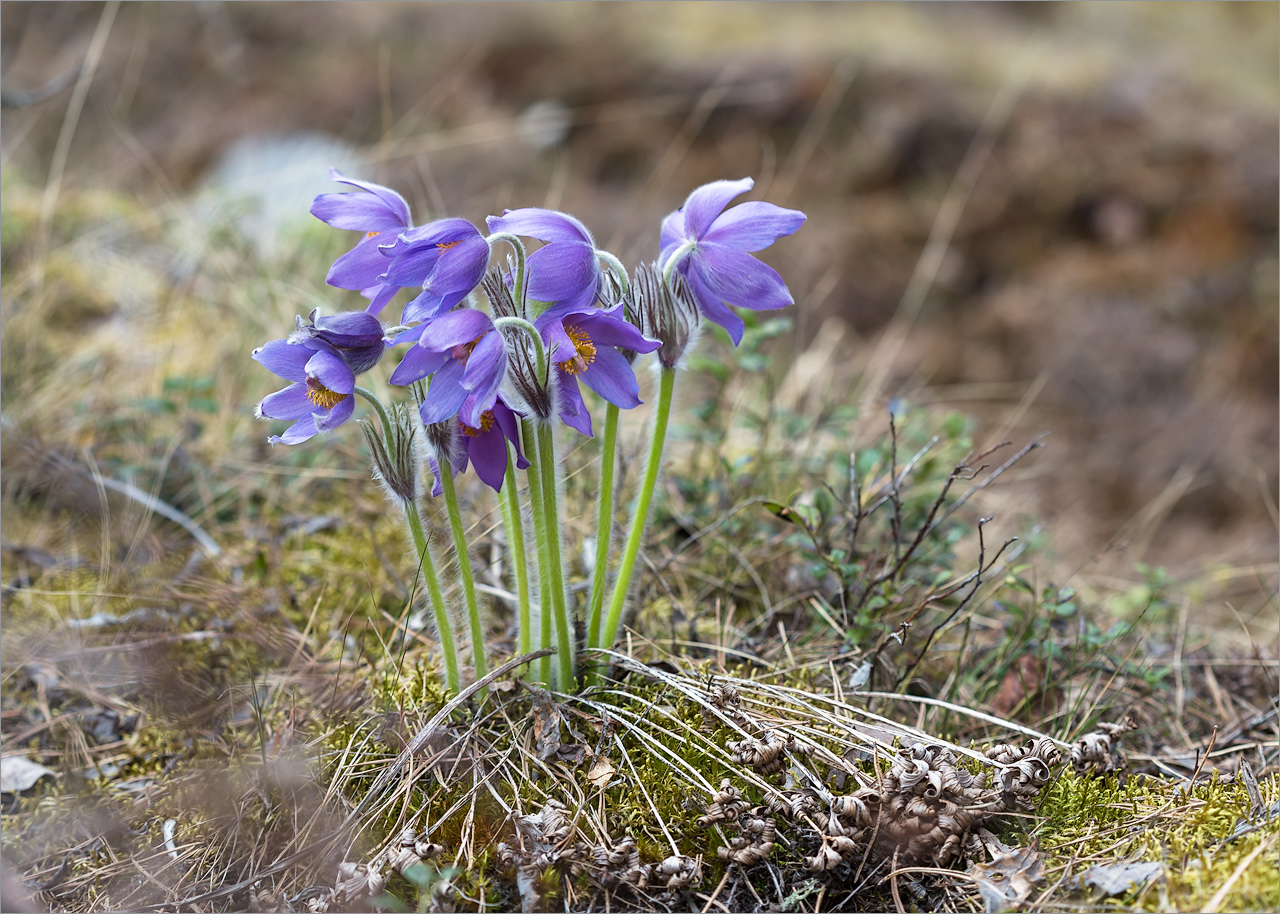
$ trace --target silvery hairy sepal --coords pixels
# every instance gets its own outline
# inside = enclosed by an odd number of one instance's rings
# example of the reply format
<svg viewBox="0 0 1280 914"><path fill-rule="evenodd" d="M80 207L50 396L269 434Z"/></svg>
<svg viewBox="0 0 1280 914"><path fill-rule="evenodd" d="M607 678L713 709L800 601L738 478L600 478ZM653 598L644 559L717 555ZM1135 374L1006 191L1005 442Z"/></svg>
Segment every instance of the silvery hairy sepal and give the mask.
<svg viewBox="0 0 1280 914"><path fill-rule="evenodd" d="M389 499L416 505L419 494L420 469L423 455L416 416L399 403L391 411L390 439L386 438L386 432L367 419L359 424L371 451L375 479L384 487Z"/></svg>
<svg viewBox="0 0 1280 914"><path fill-rule="evenodd" d="M523 329L509 328L502 331L508 347L507 383L519 402L512 405L541 420L547 420L552 416L554 400L550 377L539 377L536 358L530 347L532 342ZM508 277L515 273L510 264L507 272L495 268L486 273L481 284L495 317L524 317L524 309L515 299Z"/></svg>
<svg viewBox="0 0 1280 914"><path fill-rule="evenodd" d="M700 333L701 317L682 276L673 272L669 283L664 283L661 271L656 263L646 263L636 268L629 288L623 299L626 316L646 337L659 340L661 345L657 352L658 361L665 368L675 368L685 353L693 349ZM629 359L634 359L636 353L623 351Z"/></svg>

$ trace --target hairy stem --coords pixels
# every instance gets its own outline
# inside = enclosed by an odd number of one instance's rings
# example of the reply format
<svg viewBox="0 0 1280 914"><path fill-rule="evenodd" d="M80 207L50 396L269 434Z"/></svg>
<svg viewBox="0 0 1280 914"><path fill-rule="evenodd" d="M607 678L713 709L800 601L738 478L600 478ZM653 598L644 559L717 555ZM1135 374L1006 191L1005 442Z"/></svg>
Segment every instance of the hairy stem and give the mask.
<svg viewBox="0 0 1280 914"><path fill-rule="evenodd" d="M531 464L527 472L539 574L539 640L536 648L540 650L551 647L552 633L552 621L550 596L551 582L548 553L548 533L543 505L541 466L541 457L534 419L524 418L521 422L524 454ZM550 654L539 659L538 681L549 687L552 683Z"/></svg>
<svg viewBox="0 0 1280 914"><path fill-rule="evenodd" d="M523 519L513 457L509 449L501 503L510 559L514 569L518 610L518 653L522 655L530 652L532 635L531 604L527 557L525 551Z"/></svg>
<svg viewBox="0 0 1280 914"><path fill-rule="evenodd" d="M608 577L608 562L612 536L613 514L614 477L616 459L616 444L620 409L610 402L606 408L601 457L601 466L597 496L599 505L592 585L588 607L587 646L599 648L604 596Z"/></svg>
<svg viewBox="0 0 1280 914"><path fill-rule="evenodd" d="M483 678L488 672L483 626L476 596L473 572L455 488L450 468L446 465L439 468L439 476L445 497L453 540L469 618L475 674L477 679Z"/></svg>
<svg viewBox="0 0 1280 914"><path fill-rule="evenodd" d="M645 469L621 562L614 585L601 641L598 646L607 648L612 646L616 639L631 581L644 533L659 472L673 397L675 374L675 368L663 368L660 373L659 391Z"/></svg>
<svg viewBox="0 0 1280 914"><path fill-rule="evenodd" d="M548 534L548 567L549 575L544 591L544 603L549 604L552 611L557 643L557 685L563 693L573 689L575 666L572 644L573 633L568 612L562 552L560 515L558 509L557 464L555 455L554 426L550 423L540 423L537 427L544 521Z"/></svg>
<svg viewBox="0 0 1280 914"><path fill-rule="evenodd" d="M419 556L419 566L426 584L445 666L445 681L450 693L457 694L460 688L459 661L451 621L447 612L442 591L429 545L417 506L413 502L403 501L402 505L407 525Z"/></svg>

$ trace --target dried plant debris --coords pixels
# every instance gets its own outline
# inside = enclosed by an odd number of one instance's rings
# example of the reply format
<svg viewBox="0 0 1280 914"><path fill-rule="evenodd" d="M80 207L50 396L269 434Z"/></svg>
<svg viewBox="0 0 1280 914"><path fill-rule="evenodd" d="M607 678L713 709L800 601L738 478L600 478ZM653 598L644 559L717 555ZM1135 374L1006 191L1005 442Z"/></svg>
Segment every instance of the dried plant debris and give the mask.
<svg viewBox="0 0 1280 914"><path fill-rule="evenodd" d="M775 821L760 814L765 810L761 807L756 807L747 812L740 814L735 824L740 834L728 837L728 845L717 849L717 856L724 861L746 867L751 866L767 858L774 850L777 833Z"/></svg>
<svg viewBox="0 0 1280 914"><path fill-rule="evenodd" d="M975 863L969 872L989 913L1018 910L1029 898L1032 892L1045 881L1038 852L1034 847L1020 848L1008 848L994 841L997 846L990 862Z"/></svg>
<svg viewBox="0 0 1280 914"><path fill-rule="evenodd" d="M1096 728L1083 736L1073 745L1071 752L1071 764L1078 774L1106 774L1116 772L1124 772L1127 768L1127 760L1121 744L1122 734L1137 728L1137 724L1130 716L1117 723L1099 723Z"/></svg>
<svg viewBox="0 0 1280 914"><path fill-rule="evenodd" d="M514 816L517 833L517 843L500 842L497 846L499 859L504 865L515 869L523 911L544 910L539 877L551 867L559 865L575 878L586 874L597 886L612 891L622 888L644 890L650 883L655 867L640 862L640 854L634 838L628 834L615 841L606 838L595 844L582 841L569 842L574 830L572 818L564 804L552 799L547 801L538 813ZM654 881L666 889L678 884L688 868L681 861L689 859L672 857L659 865L662 870ZM700 867L694 866L694 872L700 874Z"/></svg>
<svg viewBox="0 0 1280 914"><path fill-rule="evenodd" d="M1093 865L1078 877L1078 885L1098 890L1105 896L1113 896L1122 895L1141 887L1164 872L1164 865L1160 862L1140 862L1133 862Z"/></svg>

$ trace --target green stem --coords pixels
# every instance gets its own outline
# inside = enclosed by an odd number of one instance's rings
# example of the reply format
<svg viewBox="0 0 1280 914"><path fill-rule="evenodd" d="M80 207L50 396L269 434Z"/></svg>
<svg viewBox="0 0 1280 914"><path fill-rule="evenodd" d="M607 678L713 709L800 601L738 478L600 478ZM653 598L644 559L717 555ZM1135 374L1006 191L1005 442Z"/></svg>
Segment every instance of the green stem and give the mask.
<svg viewBox="0 0 1280 914"><path fill-rule="evenodd" d="M527 258L525 246L518 236L508 232L499 232L491 235L487 238L490 249L499 241L505 241L515 250L517 261L515 272L515 284L513 292L514 301L523 314Z"/></svg>
<svg viewBox="0 0 1280 914"><path fill-rule="evenodd" d="M446 684L450 693L457 694L460 689L460 679L458 655L453 635L452 624L447 612L442 591L417 505L405 500L402 505L406 521L419 556L419 564L427 587L446 670Z"/></svg>
<svg viewBox="0 0 1280 914"><path fill-rule="evenodd" d="M549 595L551 577L549 568L548 547L548 534L543 504L539 446L534 419L523 418L521 422L524 452L531 465L527 471L539 573L539 650L550 647L552 638L552 613ZM552 684L550 655L539 659L538 681L549 688Z"/></svg>
<svg viewBox="0 0 1280 914"><path fill-rule="evenodd" d="M514 569L518 609L518 654L522 655L531 652L531 615L527 557L525 551L523 520L514 461L509 449L501 501L504 525L507 535L508 550Z"/></svg>
<svg viewBox="0 0 1280 914"><path fill-rule="evenodd" d="M377 396L369 389L356 385L353 392L360 396L370 403L378 414L384 431L385 440L389 442L392 438L393 430L391 419L385 407Z"/></svg>
<svg viewBox="0 0 1280 914"><path fill-rule="evenodd" d="M567 693L573 690L575 666L572 642L573 632L568 614L562 553L560 517L558 512L557 467L555 456L554 427L551 423L540 423L538 429L539 451L544 523L547 530L550 602L556 629L558 684L560 690Z"/></svg>
<svg viewBox="0 0 1280 914"><path fill-rule="evenodd" d="M600 647L610 648L614 643L621 623L623 611L642 540L659 472L673 397L675 374L675 368L663 368L660 373L659 390L646 466L622 559L614 585Z"/></svg>
<svg viewBox="0 0 1280 914"><path fill-rule="evenodd" d="M607 403L601 457L601 465L597 497L599 506L597 526L597 535L591 591L588 608L587 645L598 648L604 595L608 577L608 561L612 534L613 514L614 476L616 457L616 443L620 410L615 404Z"/></svg>
<svg viewBox="0 0 1280 914"><path fill-rule="evenodd" d="M483 624L480 615L476 596L473 572L451 471L446 461L439 469L439 475L446 501L450 525L454 541L457 560L469 617L475 675L478 680L488 674Z"/></svg>

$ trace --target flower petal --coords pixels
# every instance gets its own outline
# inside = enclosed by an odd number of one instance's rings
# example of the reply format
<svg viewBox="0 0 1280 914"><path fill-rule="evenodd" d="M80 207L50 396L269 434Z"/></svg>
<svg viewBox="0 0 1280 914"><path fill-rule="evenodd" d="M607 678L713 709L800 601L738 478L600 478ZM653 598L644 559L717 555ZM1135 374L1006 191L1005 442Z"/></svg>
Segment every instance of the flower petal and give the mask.
<svg viewBox="0 0 1280 914"><path fill-rule="evenodd" d="M258 415L267 418L283 420L298 420L311 415L316 406L308 398L306 384L296 383L263 398L257 409Z"/></svg>
<svg viewBox="0 0 1280 914"><path fill-rule="evenodd" d="M354 393L355 377L350 367L336 354L326 349L317 351L306 364L306 376L315 378L327 389L339 394L348 395Z"/></svg>
<svg viewBox="0 0 1280 914"><path fill-rule="evenodd" d="M581 378L589 387L607 401L621 408L630 409L641 404L638 394L638 383L630 364L618 351L610 347L598 348L594 359Z"/></svg>
<svg viewBox="0 0 1280 914"><path fill-rule="evenodd" d="M367 238L362 240L349 251L338 258L331 267L326 278L328 284L342 289L361 290L377 283L378 279L388 268L391 262L381 251L375 238Z"/></svg>
<svg viewBox="0 0 1280 914"><path fill-rule="evenodd" d="M543 247L528 257L529 281L528 296L536 301L557 302L579 296L588 288L593 292L599 276L599 267L593 247L589 243L576 242L554 242Z"/></svg>
<svg viewBox="0 0 1280 914"><path fill-rule="evenodd" d="M744 251L719 244L701 243L698 251L691 259L691 273L698 275L710 290L727 303L756 310L770 310L782 308L795 303L780 275L770 267Z"/></svg>
<svg viewBox="0 0 1280 914"><path fill-rule="evenodd" d="M785 209L764 201L748 201L728 209L715 219L710 228L703 236L703 241L727 245L743 251L759 251L769 246L780 237L791 235L807 220L805 214L797 210Z"/></svg>
<svg viewBox="0 0 1280 914"><path fill-rule="evenodd" d="M271 341L252 351L252 358L280 377L290 381L300 382L306 379L306 363L314 354L315 350L303 344L288 342L285 338Z"/></svg>
<svg viewBox="0 0 1280 914"><path fill-rule="evenodd" d="M441 316L430 323L418 342L420 346L429 351L444 352L477 339L494 329L492 321L488 314L477 309L465 308Z"/></svg>
<svg viewBox="0 0 1280 914"><path fill-rule="evenodd" d="M563 422L588 437L593 435L590 415L584 404L576 378L558 370L559 380L558 388L559 404L559 416Z"/></svg>
<svg viewBox="0 0 1280 914"><path fill-rule="evenodd" d="M491 233L504 232L535 238L546 243L565 241L584 242L594 248L594 243L590 232L583 223L571 215L554 210L530 207L513 210L504 210L503 216L487 216L486 223Z"/></svg>
<svg viewBox="0 0 1280 914"><path fill-rule="evenodd" d="M507 463L507 439L496 425L489 430L473 436L464 435L467 453L477 474L484 483L500 493L505 474Z"/></svg>
<svg viewBox="0 0 1280 914"><path fill-rule="evenodd" d="M440 370L448 359L446 354L428 351L416 345L407 350L400 363L388 379L392 385L407 386Z"/></svg>
<svg viewBox="0 0 1280 914"><path fill-rule="evenodd" d="M661 221L660 248L662 255L659 261L665 261L668 250L687 240L683 210L676 210L669 214Z"/></svg>
<svg viewBox="0 0 1280 914"><path fill-rule="evenodd" d="M722 180L709 183L698 188L691 192L682 208L687 238L702 239L713 223L732 199L752 189L755 181L748 177L737 181Z"/></svg>
<svg viewBox="0 0 1280 914"><path fill-rule="evenodd" d="M336 182L343 183L363 190L374 196L382 205L383 209L395 219L400 227L407 227L411 224L409 207L403 196L386 186L347 177L334 169L330 169L330 179ZM346 195L328 194L321 197L343 196L355 198L363 195ZM374 230L376 226L371 225L360 229L365 231ZM321 198L317 197L317 204ZM315 210L313 205L313 215Z"/></svg>
<svg viewBox="0 0 1280 914"><path fill-rule="evenodd" d="M296 422L281 436L272 436L268 439L271 444L283 443L289 445L298 444L304 442L317 434L314 417L310 415Z"/></svg>
<svg viewBox="0 0 1280 914"><path fill-rule="evenodd" d="M495 402L493 410L496 423L504 435L514 446L516 454L516 469L525 469L531 464L524 456L521 448L518 421L517 415L500 399Z"/></svg>
<svg viewBox="0 0 1280 914"><path fill-rule="evenodd" d="M350 418L354 410L355 400L354 396L346 396L327 411L314 413L313 417L317 431L323 432L332 430L344 423Z"/></svg>
<svg viewBox="0 0 1280 914"><path fill-rule="evenodd" d="M311 213L334 228L367 232L372 231L379 232L404 229L408 224L408 208L401 197L400 202L403 206L403 212L389 207L385 201L379 197L367 194L339 193L326 193L316 197L310 209Z"/></svg>
<svg viewBox="0 0 1280 914"><path fill-rule="evenodd" d="M654 351L661 346L660 341L648 339L633 325L622 317L622 305L608 311L598 310L569 320L570 323L577 323L590 336L593 343L599 346L617 346L641 353Z"/></svg>
<svg viewBox="0 0 1280 914"><path fill-rule="evenodd" d="M741 342L745 327L744 321L725 306L720 296L709 288L694 270L684 274L699 310L704 318L723 327L728 333L735 347Z"/></svg>
<svg viewBox="0 0 1280 914"><path fill-rule="evenodd" d="M420 414L425 424L432 424L449 420L456 416L468 393L461 383L463 366L454 360L448 360L445 365L436 372L420 407Z"/></svg>
<svg viewBox="0 0 1280 914"><path fill-rule="evenodd" d="M489 250L487 240L478 236L463 239L440 255L435 267L424 281L423 288L440 294L461 291L465 294L478 285L488 264Z"/></svg>

